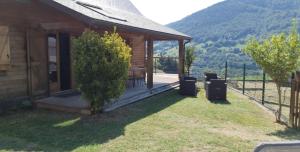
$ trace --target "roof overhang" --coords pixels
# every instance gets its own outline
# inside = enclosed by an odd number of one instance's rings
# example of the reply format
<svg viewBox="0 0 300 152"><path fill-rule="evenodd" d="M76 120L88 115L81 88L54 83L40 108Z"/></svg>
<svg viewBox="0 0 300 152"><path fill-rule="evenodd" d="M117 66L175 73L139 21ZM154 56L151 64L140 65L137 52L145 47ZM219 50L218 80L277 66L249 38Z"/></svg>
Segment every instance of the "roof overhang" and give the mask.
<svg viewBox="0 0 300 152"><path fill-rule="evenodd" d="M144 35L148 38L154 40L189 40L193 39L189 36L184 34L180 35L177 35L169 33L158 31L131 26L118 23L115 23L103 20L96 19L88 16L69 8L54 1L50 0L41 0L39 1L50 6L64 13L69 15L74 18L88 25L88 26L97 28L98 27L105 27L109 28L113 30L113 27L116 26L118 30L118 31L131 32L135 32L140 33Z"/></svg>

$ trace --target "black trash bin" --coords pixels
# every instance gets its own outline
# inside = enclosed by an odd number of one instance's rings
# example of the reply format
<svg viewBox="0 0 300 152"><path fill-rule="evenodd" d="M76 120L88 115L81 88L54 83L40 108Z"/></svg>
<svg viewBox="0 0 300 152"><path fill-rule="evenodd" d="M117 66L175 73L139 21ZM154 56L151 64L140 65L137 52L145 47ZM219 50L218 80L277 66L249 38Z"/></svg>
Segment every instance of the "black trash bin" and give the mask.
<svg viewBox="0 0 300 152"><path fill-rule="evenodd" d="M215 100L226 101L227 99L227 84L225 80L217 79L211 79L210 81L206 82L206 95L207 99L212 101Z"/></svg>
<svg viewBox="0 0 300 152"><path fill-rule="evenodd" d="M180 81L180 93L181 95L190 96L197 96L197 90L196 85L197 79L193 77L183 77Z"/></svg>
<svg viewBox="0 0 300 152"><path fill-rule="evenodd" d="M204 73L204 87L206 91L206 82L210 81L212 79L218 79L218 77L216 73L206 73L208 72Z"/></svg>

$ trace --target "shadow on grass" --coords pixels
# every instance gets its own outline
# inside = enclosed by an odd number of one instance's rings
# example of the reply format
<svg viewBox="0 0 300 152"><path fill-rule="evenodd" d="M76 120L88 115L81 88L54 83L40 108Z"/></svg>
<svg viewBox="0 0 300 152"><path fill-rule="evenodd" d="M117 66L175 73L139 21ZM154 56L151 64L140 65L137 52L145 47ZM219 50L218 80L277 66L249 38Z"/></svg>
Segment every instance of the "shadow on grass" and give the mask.
<svg viewBox="0 0 300 152"><path fill-rule="evenodd" d="M300 129L288 128L287 128L284 130L277 131L269 134L268 135L276 136L287 140L300 140Z"/></svg>
<svg viewBox="0 0 300 152"><path fill-rule="evenodd" d="M137 121L162 110L184 99L185 97L178 95L177 89L176 91L167 92L163 94L150 98L138 103L113 111L114 112L100 114L88 117L72 114L58 113L46 111L41 111L19 112L10 114L0 118L0 150L17 151L70 151L83 146L96 145L105 143L120 136L124 135L124 131L126 126ZM17 141L22 141L25 143L21 143Z"/></svg>
<svg viewBox="0 0 300 152"><path fill-rule="evenodd" d="M215 104L219 104L230 105L231 103L227 100L210 100L211 103Z"/></svg>

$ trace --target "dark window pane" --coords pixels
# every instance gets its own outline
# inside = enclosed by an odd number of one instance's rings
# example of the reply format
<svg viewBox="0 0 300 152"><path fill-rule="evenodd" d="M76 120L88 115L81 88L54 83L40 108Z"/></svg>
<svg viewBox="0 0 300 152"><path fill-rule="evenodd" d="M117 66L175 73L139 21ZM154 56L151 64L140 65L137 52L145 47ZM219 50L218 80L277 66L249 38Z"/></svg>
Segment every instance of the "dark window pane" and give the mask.
<svg viewBox="0 0 300 152"><path fill-rule="evenodd" d="M57 74L57 41L55 37L49 36L48 39L48 47L49 59L48 63L49 61L49 74L50 82L56 82L58 81Z"/></svg>

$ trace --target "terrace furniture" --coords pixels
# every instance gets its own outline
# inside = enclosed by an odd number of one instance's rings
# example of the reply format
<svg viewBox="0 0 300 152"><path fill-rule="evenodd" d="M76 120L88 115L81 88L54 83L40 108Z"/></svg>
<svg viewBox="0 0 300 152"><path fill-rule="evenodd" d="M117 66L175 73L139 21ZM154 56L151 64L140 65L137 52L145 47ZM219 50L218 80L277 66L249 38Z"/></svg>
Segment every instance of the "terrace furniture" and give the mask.
<svg viewBox="0 0 300 152"><path fill-rule="evenodd" d="M142 86L144 86L146 83L146 73L145 68L141 67L137 67L135 68L134 69L135 85Z"/></svg>
<svg viewBox="0 0 300 152"><path fill-rule="evenodd" d="M204 87L206 91L206 82L210 81L212 79L218 79L218 77L216 73L204 73Z"/></svg>
<svg viewBox="0 0 300 152"><path fill-rule="evenodd" d="M134 88L138 85L141 86L145 85L145 76L146 78L145 72L145 68L141 67L133 67L129 69L128 74L129 72L127 83L127 88L131 87Z"/></svg>
<svg viewBox="0 0 300 152"><path fill-rule="evenodd" d="M227 85L226 80L216 79L211 79L211 80L206 82L205 87L206 85L206 95L207 99L212 101L215 100L219 100L226 101L227 99Z"/></svg>
<svg viewBox="0 0 300 152"><path fill-rule="evenodd" d="M133 87L132 88L135 86L135 81L134 72L131 70L129 70L128 73L128 79L126 85L127 88Z"/></svg>
<svg viewBox="0 0 300 152"><path fill-rule="evenodd" d="M197 94L197 90L196 85L197 79L193 77L183 77L180 81L180 93L181 95L192 96L196 96Z"/></svg>

